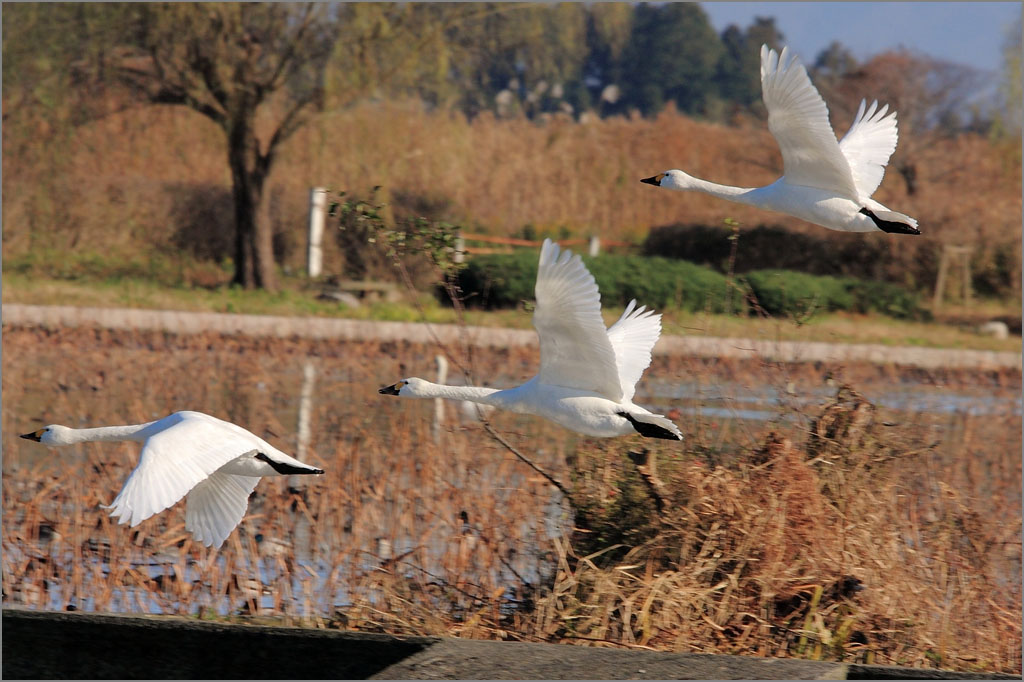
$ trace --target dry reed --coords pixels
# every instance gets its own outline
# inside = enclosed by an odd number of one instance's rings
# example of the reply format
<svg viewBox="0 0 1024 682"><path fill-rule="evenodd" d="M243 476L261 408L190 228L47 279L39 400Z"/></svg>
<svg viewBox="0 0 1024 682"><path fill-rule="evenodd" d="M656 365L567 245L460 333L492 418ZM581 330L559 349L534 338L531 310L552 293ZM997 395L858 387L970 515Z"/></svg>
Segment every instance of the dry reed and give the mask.
<svg viewBox="0 0 1024 682"><path fill-rule="evenodd" d="M1020 415L1020 374L948 373L932 376L889 368L822 368L658 357L645 380L698 381L707 390L695 399L660 399L664 407L696 412L677 418L688 438L683 445L627 439L594 442L533 418L501 413L493 418L499 433L572 488L571 508L554 488L487 436L479 425L452 417L434 442L429 401L386 401L375 388L410 374L431 375L435 349L401 345L4 327L3 340L3 601L38 608L188 614L204 617L267 617L319 627L676 650L870 661L982 671L1020 672ZM17 434L53 421L75 426L146 421L178 409L199 409L234 420L293 453L303 365L315 365L313 431L305 459L328 470L317 480L266 479L258 485L244 520L219 552L198 547L185 532L180 504L132 529L113 524L103 509L135 465L136 445L94 444L53 452L17 439ZM814 394L826 369L868 392L912 379L935 392L982 387L995 414L882 410L846 388L836 398L802 402L795 396ZM476 350L472 370L495 385L512 385L535 371L535 350ZM743 419L743 401L760 386L769 386L783 402L769 421ZM717 401L733 419L711 412Z"/></svg>

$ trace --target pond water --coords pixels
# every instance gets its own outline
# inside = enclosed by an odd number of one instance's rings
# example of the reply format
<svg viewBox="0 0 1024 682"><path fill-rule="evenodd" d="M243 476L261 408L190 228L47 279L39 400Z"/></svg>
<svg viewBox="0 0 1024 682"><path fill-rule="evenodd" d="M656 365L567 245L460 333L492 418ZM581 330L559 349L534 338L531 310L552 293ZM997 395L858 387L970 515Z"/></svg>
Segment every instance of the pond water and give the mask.
<svg viewBox="0 0 1024 682"><path fill-rule="evenodd" d="M695 403L700 407L690 405L681 408L681 412L693 414L699 411L709 416L753 420L768 420L777 416L780 408L789 405L808 407L824 404L836 393L835 385L804 387L797 395L791 386L781 390L773 386L726 381L709 386L698 382L683 382L647 381L644 392L638 395L638 402L667 409L680 403ZM964 414L974 416L1022 414L1022 396L1002 391L993 392L989 386L946 386L918 383L909 380L893 384L863 387L861 393L876 406L904 412L940 414Z"/></svg>

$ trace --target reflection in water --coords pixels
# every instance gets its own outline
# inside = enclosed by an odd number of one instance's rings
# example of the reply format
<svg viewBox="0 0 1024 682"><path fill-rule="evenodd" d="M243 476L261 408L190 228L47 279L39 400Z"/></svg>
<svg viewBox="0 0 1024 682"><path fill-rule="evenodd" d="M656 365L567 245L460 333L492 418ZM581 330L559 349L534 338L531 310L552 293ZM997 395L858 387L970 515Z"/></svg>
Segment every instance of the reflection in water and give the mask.
<svg viewBox="0 0 1024 682"><path fill-rule="evenodd" d="M710 415L743 419L770 419L778 414L778 409L786 404L807 407L822 404L835 394L835 387L821 386L803 390L797 396L791 391L779 391L770 386L741 384L734 382L717 383L711 386L694 382L672 383L661 381L646 381L646 393L638 393L637 401L660 406L671 405L676 401L701 403L700 409ZM1022 400L1019 394L994 394L989 387L966 387L946 388L933 386L900 384L861 388L862 394L877 406L907 412L941 414L968 414L973 416L1022 414ZM712 413L713 405L724 404L743 406L733 411L729 408L720 408Z"/></svg>

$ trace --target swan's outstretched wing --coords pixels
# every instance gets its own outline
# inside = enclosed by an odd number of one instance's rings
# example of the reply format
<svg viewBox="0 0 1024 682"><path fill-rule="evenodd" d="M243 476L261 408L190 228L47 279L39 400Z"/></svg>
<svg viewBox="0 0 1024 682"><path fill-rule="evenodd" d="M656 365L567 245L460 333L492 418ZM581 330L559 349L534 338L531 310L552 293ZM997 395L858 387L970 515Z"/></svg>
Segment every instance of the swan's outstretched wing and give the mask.
<svg viewBox="0 0 1024 682"><path fill-rule="evenodd" d="M661 329L661 315L645 309L644 305L637 309L635 298L628 305L619 320L609 328L607 334L615 354L624 400L632 400L635 391L635 387L643 372L651 364L651 352L660 335Z"/></svg>
<svg viewBox="0 0 1024 682"><path fill-rule="evenodd" d="M780 148L784 167L784 176L787 183L823 189L853 199L857 199L857 191L849 165L839 146L828 120L828 112L824 101L811 83L802 64L784 48L781 55L763 45L761 51L761 73L763 97L768 113L768 125Z"/></svg>
<svg viewBox="0 0 1024 682"><path fill-rule="evenodd" d="M133 526L174 504L225 464L244 454L262 446L262 441L252 434L232 424L195 412L178 412L154 424L158 431L149 436L141 452L138 464L109 508L118 521Z"/></svg>
<svg viewBox="0 0 1024 682"><path fill-rule="evenodd" d="M220 547L245 515L250 495L259 481L259 477L244 476L221 473L214 473L196 485L188 494L186 502L186 530L192 533L197 541L207 546Z"/></svg>
<svg viewBox="0 0 1024 682"><path fill-rule="evenodd" d="M540 342L540 370L537 376L542 383L595 392L616 402L624 396L614 353L600 311L600 297L596 283L579 256L567 251L561 253L557 244L546 239L542 246L535 289L536 303L533 320Z"/></svg>
<svg viewBox="0 0 1024 682"><path fill-rule="evenodd" d="M896 147L898 138L896 112L892 112L886 115L888 104L879 109L877 100L866 110L866 102L862 100L857 114L849 130L839 143L840 149L847 160L856 186L863 199L870 197L878 187L884 175L885 166Z"/></svg>

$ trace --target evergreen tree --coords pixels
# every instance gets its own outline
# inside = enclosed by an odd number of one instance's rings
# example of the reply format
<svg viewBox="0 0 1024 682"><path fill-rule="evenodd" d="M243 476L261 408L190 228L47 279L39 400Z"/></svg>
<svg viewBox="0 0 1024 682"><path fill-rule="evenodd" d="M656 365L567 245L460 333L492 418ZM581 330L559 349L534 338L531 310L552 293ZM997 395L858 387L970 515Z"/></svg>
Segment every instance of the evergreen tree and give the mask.
<svg viewBox="0 0 1024 682"><path fill-rule="evenodd" d="M760 47L765 45L778 51L784 46L785 39L783 34L775 25L775 17L755 17L754 23L747 28L744 36L748 54L752 54L758 66L758 75L760 60Z"/></svg>
<svg viewBox="0 0 1024 682"><path fill-rule="evenodd" d="M849 50L838 41L834 41L817 55L812 70L815 78L840 79L853 72L858 66L857 61Z"/></svg>
<svg viewBox="0 0 1024 682"><path fill-rule="evenodd" d="M761 99L760 72L760 50L762 45L766 45L770 48L780 49L784 39L782 33L775 27L774 18L756 17L754 22L743 32L734 24L726 28L721 37L723 52L717 67L719 91L721 98L743 108L757 107Z"/></svg>
<svg viewBox="0 0 1024 682"><path fill-rule="evenodd" d="M598 3L588 6L586 30L587 53L580 76L582 85L588 96L588 101L603 113L614 109L616 102L616 93L621 89L617 84L623 80L622 57L631 32L633 20L633 6L626 3Z"/></svg>
<svg viewBox="0 0 1024 682"><path fill-rule="evenodd" d="M573 3L550 5L531 3L475 3L476 14L459 23L457 33L450 34L450 40L458 45L459 59L452 61L451 77L458 85L460 106L470 115L494 107L506 113L523 112L529 115L560 108L574 88L573 83L579 83L587 52L586 33L587 6Z"/></svg>
<svg viewBox="0 0 1024 682"><path fill-rule="evenodd" d="M729 25L722 34L723 53L717 67L717 77L720 96L724 99L745 107L756 101L760 93L759 72L750 70L747 52L747 43L742 31L734 25Z"/></svg>
<svg viewBox="0 0 1024 682"><path fill-rule="evenodd" d="M654 115L670 100L681 111L692 114L704 112L708 98L716 95L717 66L723 51L722 44L699 5L694 3L673 3L657 6L644 3L635 8L630 39L623 56L623 97L619 109L637 108L645 115Z"/></svg>

